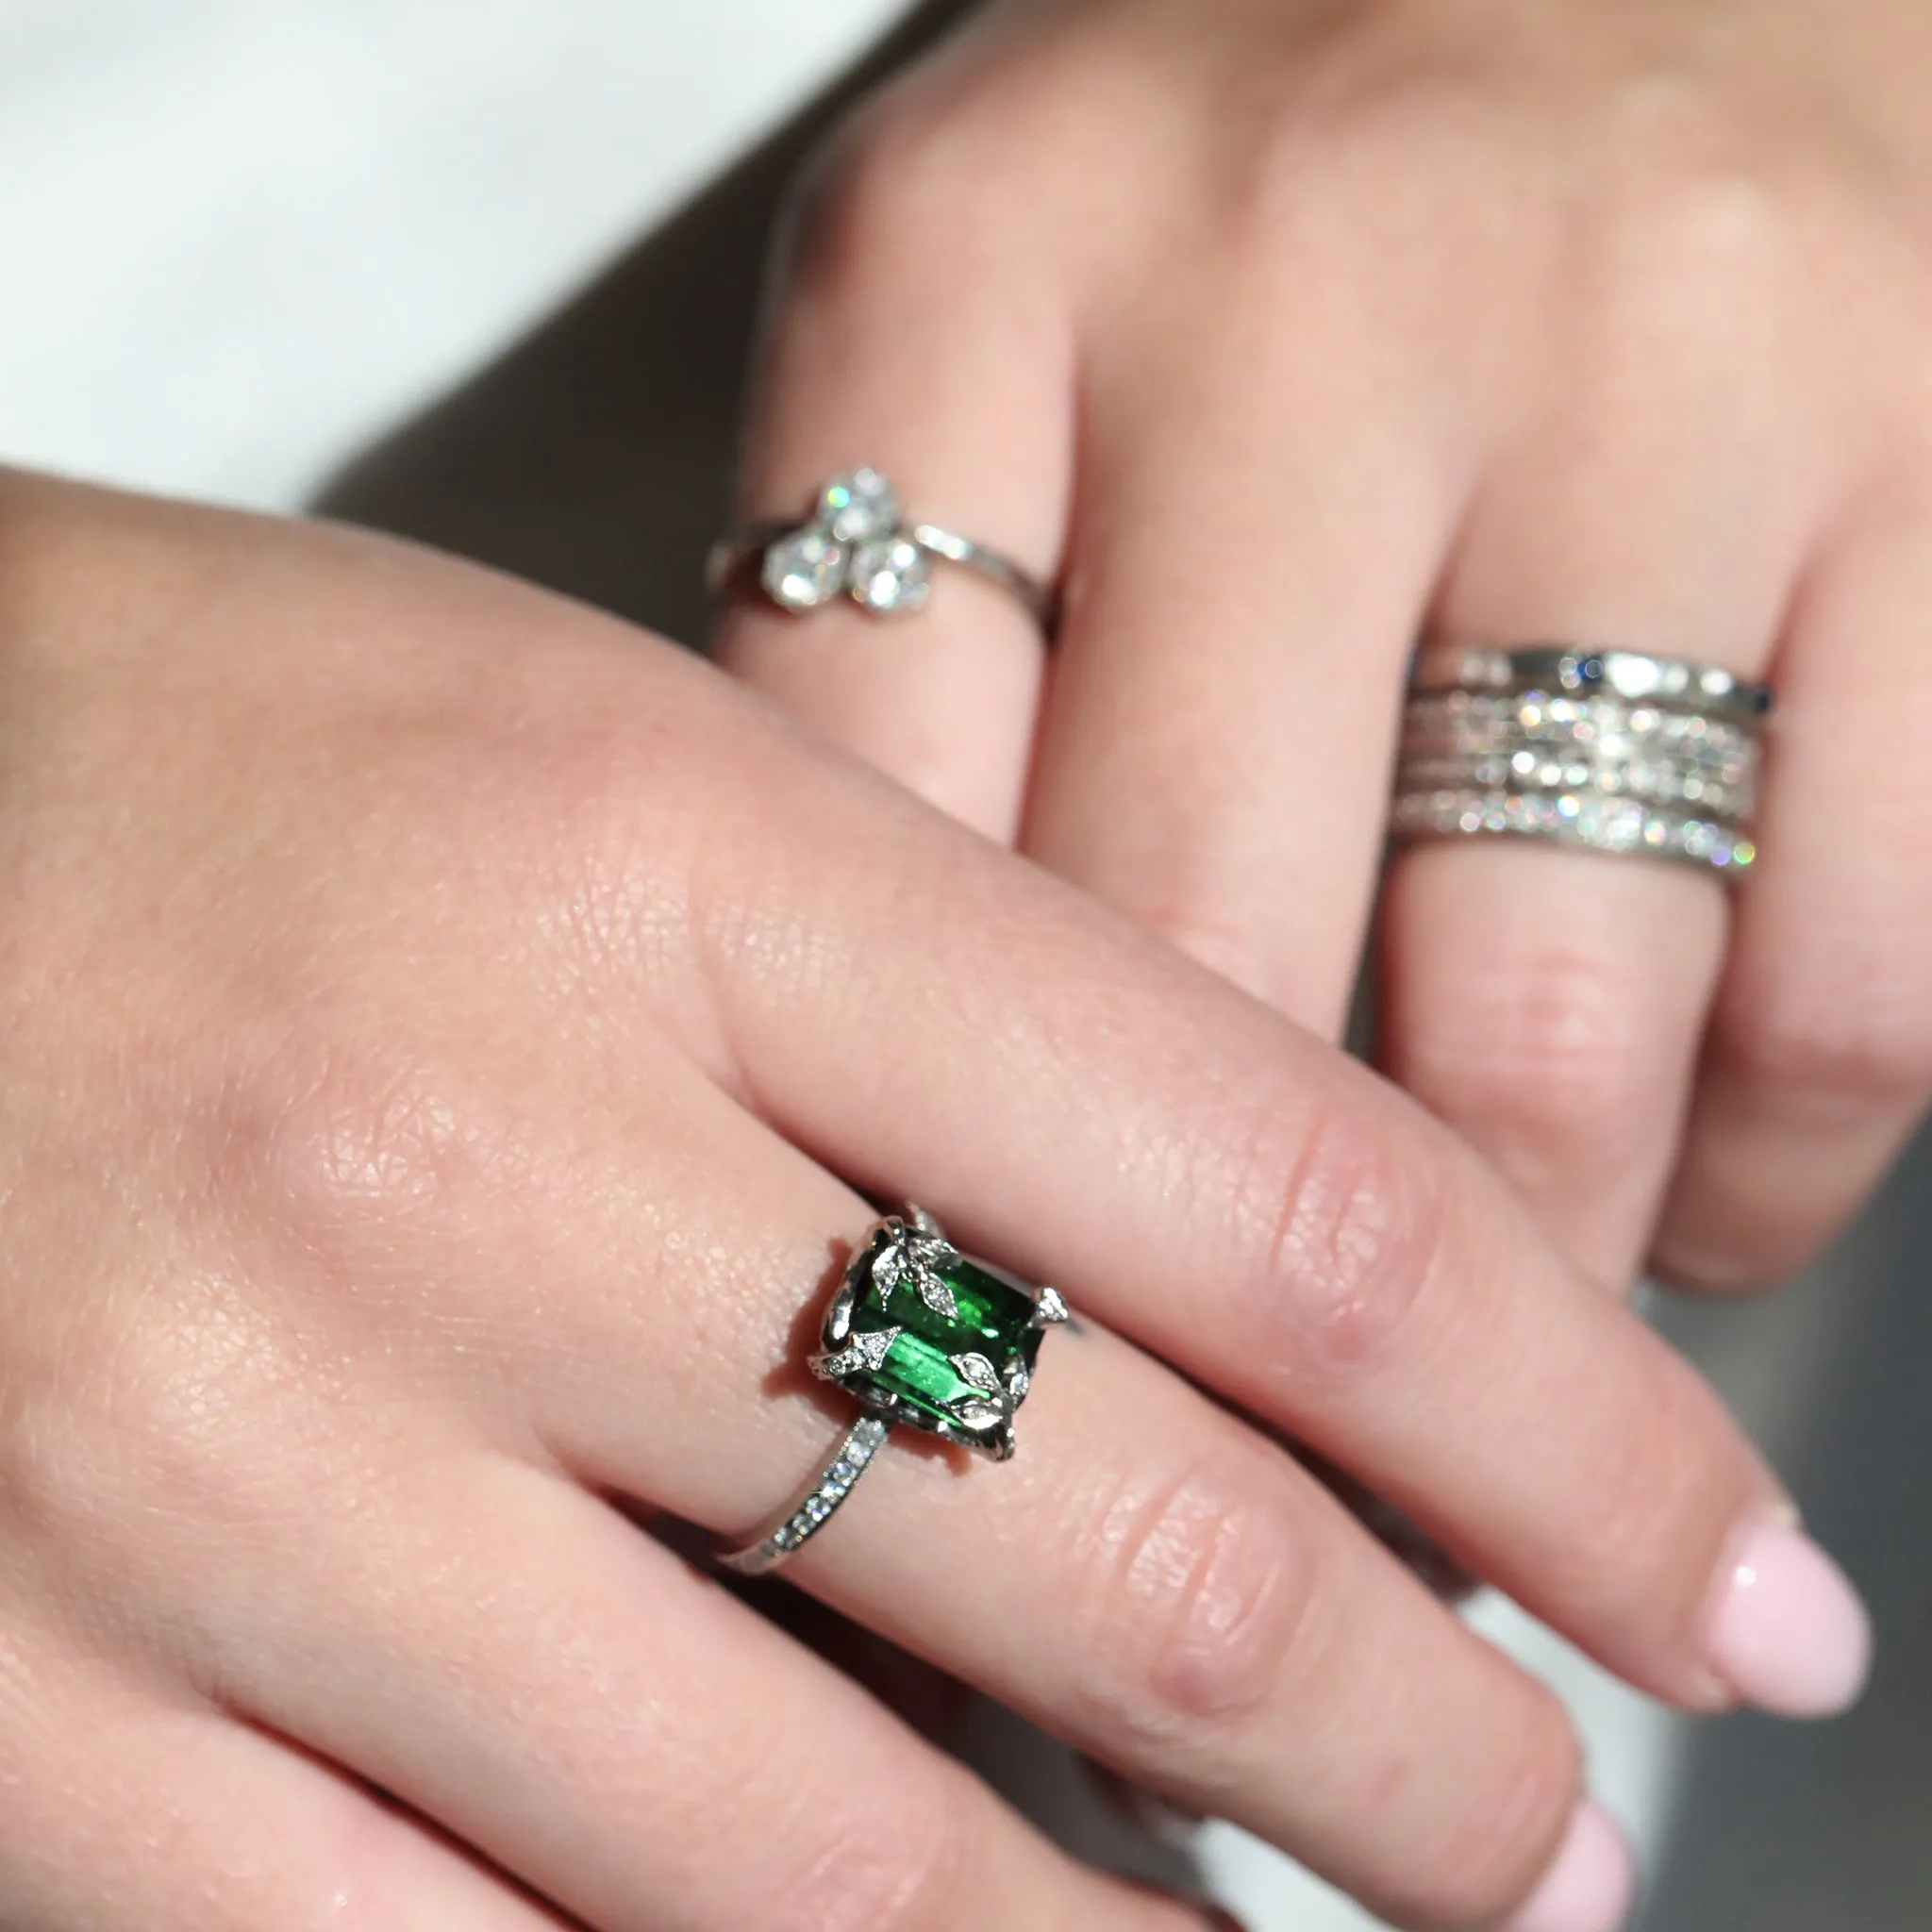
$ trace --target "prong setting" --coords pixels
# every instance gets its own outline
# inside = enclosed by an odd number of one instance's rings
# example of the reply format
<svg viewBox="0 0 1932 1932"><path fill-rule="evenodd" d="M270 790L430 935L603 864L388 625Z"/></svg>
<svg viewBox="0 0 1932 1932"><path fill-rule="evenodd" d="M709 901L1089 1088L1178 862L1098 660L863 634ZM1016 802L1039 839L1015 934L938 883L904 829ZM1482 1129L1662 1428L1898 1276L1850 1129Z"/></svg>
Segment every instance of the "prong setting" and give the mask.
<svg viewBox="0 0 1932 1932"><path fill-rule="evenodd" d="M1035 1325L1041 1328L1067 1323L1071 1318L1071 1310L1058 1291L1049 1286L1042 1286L1036 1291L1033 1322Z"/></svg>

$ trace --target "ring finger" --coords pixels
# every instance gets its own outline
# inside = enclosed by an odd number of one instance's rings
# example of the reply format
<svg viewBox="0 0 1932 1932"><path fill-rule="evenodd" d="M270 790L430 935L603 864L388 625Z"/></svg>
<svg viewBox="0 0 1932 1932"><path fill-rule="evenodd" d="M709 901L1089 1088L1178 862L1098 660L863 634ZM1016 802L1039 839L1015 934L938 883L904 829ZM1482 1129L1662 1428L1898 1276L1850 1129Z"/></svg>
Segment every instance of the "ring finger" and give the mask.
<svg viewBox="0 0 1932 1932"><path fill-rule="evenodd" d="M1492 1159L1589 1274L1623 1288L1642 1257L1676 1150L1697 1047L1727 937L1728 906L1714 874L1651 861L1540 847L1525 839L1457 838L1405 850L1391 867L1385 902L1382 1057L1391 1074ZM1509 647L1546 643L1618 648L1708 663L1755 679L1766 671L1819 509L1818 470L1735 344L1723 371L1698 353L1653 353L1628 390L1619 358L1572 380L1477 494L1437 604L1433 629L1447 640ZM1683 425L1715 420L1728 430L1683 447Z"/></svg>

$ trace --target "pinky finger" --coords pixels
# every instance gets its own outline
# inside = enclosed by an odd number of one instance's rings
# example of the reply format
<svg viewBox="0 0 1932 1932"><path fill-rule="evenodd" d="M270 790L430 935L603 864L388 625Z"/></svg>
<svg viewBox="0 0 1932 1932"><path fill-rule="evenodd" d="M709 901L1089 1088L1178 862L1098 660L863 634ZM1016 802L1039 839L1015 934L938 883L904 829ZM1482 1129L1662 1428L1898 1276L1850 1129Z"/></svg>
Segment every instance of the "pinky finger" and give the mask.
<svg viewBox="0 0 1932 1932"><path fill-rule="evenodd" d="M1668 1280L1718 1291L1759 1286L1795 1271L1850 1217L1892 1161L1932 1091L1932 675L1924 657L1924 613L1932 604L1932 549L1925 542L1932 480L1906 514L1862 532L1826 565L1799 612L1779 676L1780 708L1759 831L1761 858L1740 899L1729 966L1717 1001L1679 1172L1658 1234L1654 1265Z"/></svg>
<svg viewBox="0 0 1932 1932"><path fill-rule="evenodd" d="M0 1924L13 1932L313 1932L354 1925L360 1932L556 1932L571 1924L346 1775L200 1703L172 1702L97 1665L28 1655L28 1645L0 1631Z"/></svg>

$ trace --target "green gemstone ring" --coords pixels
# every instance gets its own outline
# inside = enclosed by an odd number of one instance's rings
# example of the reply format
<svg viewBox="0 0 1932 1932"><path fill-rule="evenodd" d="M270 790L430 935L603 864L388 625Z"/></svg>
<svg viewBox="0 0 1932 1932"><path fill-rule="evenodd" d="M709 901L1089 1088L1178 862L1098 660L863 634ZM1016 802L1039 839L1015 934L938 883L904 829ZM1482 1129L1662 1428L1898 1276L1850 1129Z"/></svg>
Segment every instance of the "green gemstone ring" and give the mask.
<svg viewBox="0 0 1932 1932"><path fill-rule="evenodd" d="M1014 1453L1013 1415L1026 1396L1043 1329L1069 1319L1066 1304L1055 1290L1030 1288L952 1247L932 1217L912 1208L876 1222L846 1269L824 1318L821 1350L810 1357L811 1372L854 1395L862 1413L801 1496L721 1560L741 1574L758 1574L784 1560L828 1522L895 1424L903 1423L1003 1461Z"/></svg>

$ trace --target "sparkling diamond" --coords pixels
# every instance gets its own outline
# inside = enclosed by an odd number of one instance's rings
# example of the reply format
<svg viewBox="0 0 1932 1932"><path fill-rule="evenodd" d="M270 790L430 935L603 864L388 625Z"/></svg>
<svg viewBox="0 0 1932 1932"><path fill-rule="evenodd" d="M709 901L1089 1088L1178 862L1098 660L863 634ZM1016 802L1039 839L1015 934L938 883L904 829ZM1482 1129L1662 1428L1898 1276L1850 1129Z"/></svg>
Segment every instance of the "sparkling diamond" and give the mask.
<svg viewBox="0 0 1932 1932"><path fill-rule="evenodd" d="M767 593L785 609L803 612L824 605L842 589L846 559L846 547L817 528L805 527L774 541L765 550L760 577Z"/></svg>
<svg viewBox="0 0 1932 1932"><path fill-rule="evenodd" d="M850 593L856 601L877 614L912 613L926 604L931 589L931 557L917 543L906 536L891 536L859 542L853 551L848 579Z"/></svg>
<svg viewBox="0 0 1932 1932"><path fill-rule="evenodd" d="M900 516L897 494L890 481L871 467L861 467L834 478L822 491L815 516L833 537L844 542L857 542L890 536L898 526Z"/></svg>

